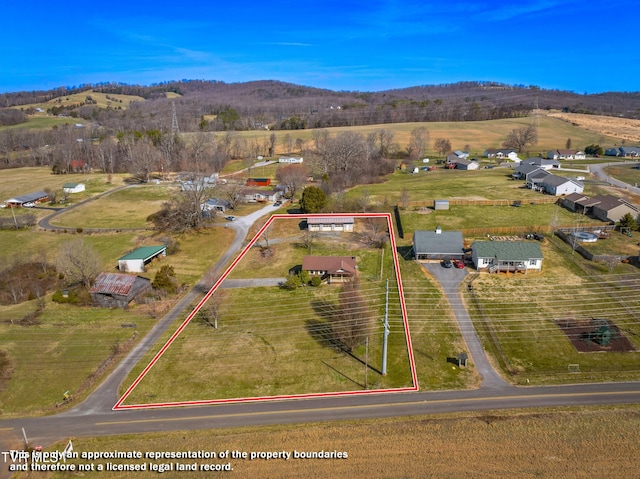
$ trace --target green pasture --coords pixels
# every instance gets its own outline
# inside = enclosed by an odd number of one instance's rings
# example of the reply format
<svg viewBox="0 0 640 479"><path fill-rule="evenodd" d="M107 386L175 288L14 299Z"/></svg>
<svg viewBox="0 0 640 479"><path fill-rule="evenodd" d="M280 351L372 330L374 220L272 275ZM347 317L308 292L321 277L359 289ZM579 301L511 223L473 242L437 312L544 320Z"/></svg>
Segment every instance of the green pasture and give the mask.
<svg viewBox="0 0 640 479"><path fill-rule="evenodd" d="M56 304L47 299L44 311L37 319L38 325L22 326L17 322L30 310L35 309L34 301L16 306L0 308L0 347L9 354L12 372L11 377L5 388L0 391L0 415L7 416L22 414L49 413L55 411L55 405L62 400L65 391L70 391L79 401L98 383L104 371L97 378L92 377L111 355L128 347L128 341L140 339L155 322L150 317L135 310L105 309ZM136 328L122 327L122 324L135 324Z"/></svg>
<svg viewBox="0 0 640 479"><path fill-rule="evenodd" d="M146 219L152 214L160 210L163 203L169 200L175 193L175 188L171 188L164 185L136 185L110 194L76 207L59 215L51 221L53 225L74 228L149 228L154 226Z"/></svg>
<svg viewBox="0 0 640 479"><path fill-rule="evenodd" d="M568 247L554 240L543 249L544 258L543 271L512 275L500 274L496 275L480 274L473 282L473 292L464 290L465 299L477 330L487 350L505 371L510 380L522 384L542 384L612 380L636 380L640 377L639 352L603 352L583 353L576 350L558 325L563 321L581 319L606 318L619 327L636 348L640 348L640 304L631 279L637 278L636 267L625 265L612 275L602 268L599 272ZM580 373L569 373L569 364L579 364Z"/></svg>

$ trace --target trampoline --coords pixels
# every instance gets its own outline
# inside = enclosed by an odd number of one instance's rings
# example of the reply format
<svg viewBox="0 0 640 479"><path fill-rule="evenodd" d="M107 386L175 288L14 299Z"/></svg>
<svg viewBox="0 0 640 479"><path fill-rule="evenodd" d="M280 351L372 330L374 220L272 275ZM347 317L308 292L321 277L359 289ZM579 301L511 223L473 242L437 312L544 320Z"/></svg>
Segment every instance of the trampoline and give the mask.
<svg viewBox="0 0 640 479"><path fill-rule="evenodd" d="M597 241L598 239L598 235L594 233L588 232L572 232L574 233L570 233L577 239L575 240L586 243L592 243Z"/></svg>

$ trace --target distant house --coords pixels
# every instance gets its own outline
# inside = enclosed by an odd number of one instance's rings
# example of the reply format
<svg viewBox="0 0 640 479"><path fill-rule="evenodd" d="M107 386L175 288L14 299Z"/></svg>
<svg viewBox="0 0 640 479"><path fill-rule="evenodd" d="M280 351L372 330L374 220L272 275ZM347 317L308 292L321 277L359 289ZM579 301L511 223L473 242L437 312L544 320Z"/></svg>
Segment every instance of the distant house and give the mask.
<svg viewBox="0 0 640 479"><path fill-rule="evenodd" d="M514 179L519 179L528 180L534 176L545 176L549 174L546 170L534 164L526 163L521 163L514 168L512 175Z"/></svg>
<svg viewBox="0 0 640 479"><path fill-rule="evenodd" d="M304 160L303 161L303 157L280 157L278 161L279 163L292 164L302 164Z"/></svg>
<svg viewBox="0 0 640 479"><path fill-rule="evenodd" d="M308 231L316 231L323 232L338 231L351 232L354 228L354 217L350 216L313 216L307 218Z"/></svg>
<svg viewBox="0 0 640 479"><path fill-rule="evenodd" d="M605 149L605 155L608 156L614 156L618 157L619 156L623 156L619 148L613 147L614 148L609 148Z"/></svg>
<svg viewBox="0 0 640 479"><path fill-rule="evenodd" d="M560 168L560 162L555 159L546 159L538 157L533 158L529 158L522 160L520 164L528 164L536 166L546 170L549 170L553 168Z"/></svg>
<svg viewBox="0 0 640 479"><path fill-rule="evenodd" d="M555 160L570 160L585 159L586 155L584 152L575 150L565 149L560 149L558 150L550 150L547 154L547 158Z"/></svg>
<svg viewBox="0 0 640 479"><path fill-rule="evenodd" d="M439 226L434 231L418 230L414 231L413 240L413 244L414 256L416 260L425 261L439 261L445 258L454 259L465 259L463 234L459 231L444 232Z"/></svg>
<svg viewBox="0 0 640 479"><path fill-rule="evenodd" d="M308 272L312 276L318 276L330 283L341 283L347 281L357 275L357 266L355 257L345 256L304 256L301 270Z"/></svg>
<svg viewBox="0 0 640 479"><path fill-rule="evenodd" d="M475 161L471 161L467 159L458 157L454 154L447 156L446 164L448 167L452 167L456 169L465 170L475 170L479 168L479 164Z"/></svg>
<svg viewBox="0 0 640 479"><path fill-rule="evenodd" d="M598 195L592 198L576 199L573 203L574 211L592 216L603 221L614 223L618 221L628 213L635 217L637 217L640 210L637 206L630 203L621 198L610 195Z"/></svg>
<svg viewBox="0 0 640 479"><path fill-rule="evenodd" d="M562 201L562 205L568 209L572 211L577 211L577 203L584 200L588 198L588 197L580 193L571 193L566 196Z"/></svg>
<svg viewBox="0 0 640 479"><path fill-rule="evenodd" d="M100 273L90 291L93 304L97 306L115 308L113 307L125 308L132 301L147 291L151 288L151 282L149 279L134 275L114 273Z"/></svg>
<svg viewBox="0 0 640 479"><path fill-rule="evenodd" d="M271 179L269 178L248 178L246 181L246 186L251 187L270 186L271 184Z"/></svg>
<svg viewBox="0 0 640 479"><path fill-rule="evenodd" d="M161 256L166 256L166 246L162 245L163 246L144 246L136 249L118 259L118 269L122 272L141 272L145 271L145 266L154 259Z"/></svg>
<svg viewBox="0 0 640 479"><path fill-rule="evenodd" d="M49 200L49 196L46 192L42 191L30 193L23 195L18 196L9 199L5 202L7 206L12 207L21 207L25 205L29 206L29 202L35 204L44 202Z"/></svg>
<svg viewBox="0 0 640 479"><path fill-rule="evenodd" d="M485 270L492 272L526 272L529 270L542 270L543 255L539 243L526 241L475 241L472 246L472 258L474 265L478 271Z"/></svg>
<svg viewBox="0 0 640 479"><path fill-rule="evenodd" d="M621 198L617 198L612 196L606 196L599 202L593 205L591 209L593 216L603 221L616 222L618 221L627 214L631 214L635 218L637 218L639 211L638 207L628 202Z"/></svg>
<svg viewBox="0 0 640 479"><path fill-rule="evenodd" d="M69 171L75 173L90 171L91 169L85 160L77 159L75 159L70 161L69 166Z"/></svg>
<svg viewBox="0 0 640 479"><path fill-rule="evenodd" d="M549 174L540 182L540 186L545 193L557 196L562 196L575 193L582 193L584 190L584 185L580 182L574 179L559 176L551 174Z"/></svg>
<svg viewBox="0 0 640 479"><path fill-rule="evenodd" d="M518 161L519 159L517 152L513 149L486 149L483 155L487 158L506 159L513 161Z"/></svg>
<svg viewBox="0 0 640 479"><path fill-rule="evenodd" d="M280 190L264 190L252 189L249 188L240 190L240 201L247 203L257 203L276 201L281 197L282 193Z"/></svg>
<svg viewBox="0 0 640 479"><path fill-rule="evenodd" d="M232 204L228 201L223 199L215 198L210 198L205 201L201 206L202 211L206 211L209 212L214 211L224 213L228 207L229 209Z"/></svg>
<svg viewBox="0 0 640 479"><path fill-rule="evenodd" d="M627 157L640 157L640 147L633 147L623 146L619 148L620 154L620 156Z"/></svg>
<svg viewBox="0 0 640 479"><path fill-rule="evenodd" d="M63 192L68 194L77 193L84 191L85 191L85 185L82 183L65 183L63 186Z"/></svg>

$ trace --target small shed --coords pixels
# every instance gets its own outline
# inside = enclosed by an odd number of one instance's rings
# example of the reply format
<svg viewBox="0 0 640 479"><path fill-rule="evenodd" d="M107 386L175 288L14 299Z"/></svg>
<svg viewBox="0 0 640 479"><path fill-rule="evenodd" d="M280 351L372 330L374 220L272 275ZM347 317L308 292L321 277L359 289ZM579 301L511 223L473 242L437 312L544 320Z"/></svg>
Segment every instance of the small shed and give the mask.
<svg viewBox="0 0 640 479"><path fill-rule="evenodd" d="M434 205L434 209L437 210L449 210L449 200L435 200Z"/></svg>
<svg viewBox="0 0 640 479"><path fill-rule="evenodd" d="M106 307L114 307L125 308L132 301L151 288L151 282L149 279L134 275L115 273L100 273L97 278L95 283L90 292L93 304L97 306Z"/></svg>
<svg viewBox="0 0 640 479"><path fill-rule="evenodd" d="M63 192L69 194L73 193L77 193L85 191L85 184L81 183L65 183L63 186Z"/></svg>
<svg viewBox="0 0 640 479"><path fill-rule="evenodd" d="M123 272L142 272L145 270L145 266L155 258L161 256L166 256L166 246L163 245L159 246L146 246L135 249L126 255L118 259L118 269Z"/></svg>

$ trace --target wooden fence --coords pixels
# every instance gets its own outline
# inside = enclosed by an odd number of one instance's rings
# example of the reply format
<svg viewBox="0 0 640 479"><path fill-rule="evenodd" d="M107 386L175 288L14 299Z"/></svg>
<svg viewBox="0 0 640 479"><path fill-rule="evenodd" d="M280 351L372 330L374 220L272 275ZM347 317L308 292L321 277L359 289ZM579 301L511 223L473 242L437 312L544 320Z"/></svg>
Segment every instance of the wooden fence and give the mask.
<svg viewBox="0 0 640 479"><path fill-rule="evenodd" d="M509 199L479 200L475 199L446 199L450 206L511 206L515 204L553 204L559 202L559 198L551 196L540 196L539 198L531 199L517 199L519 200ZM405 209L410 208L421 208L419 207L435 208L435 200L427 200L423 201L415 201L399 202L398 206Z"/></svg>
<svg viewBox="0 0 640 479"><path fill-rule="evenodd" d="M463 236L468 237L474 237L488 235L507 235L520 236L532 233L551 233L556 230L567 231L573 231L577 228L570 226L559 226L555 227L552 225L537 225L535 226L517 226L495 227L484 227L461 229ZM591 231L595 229L609 229L610 225L603 225L600 221L588 224L582 223L580 227L580 231Z"/></svg>

